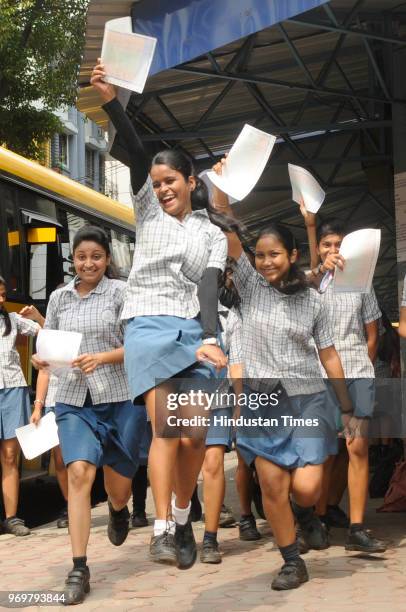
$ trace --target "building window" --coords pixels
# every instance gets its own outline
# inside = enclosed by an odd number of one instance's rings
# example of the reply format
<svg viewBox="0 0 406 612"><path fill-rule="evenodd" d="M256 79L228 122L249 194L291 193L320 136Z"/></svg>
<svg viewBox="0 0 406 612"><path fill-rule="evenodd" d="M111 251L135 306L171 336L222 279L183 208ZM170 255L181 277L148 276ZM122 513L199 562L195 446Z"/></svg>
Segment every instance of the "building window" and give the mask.
<svg viewBox="0 0 406 612"><path fill-rule="evenodd" d="M69 136L66 134L59 134L54 136L51 143L51 148L52 168L58 171L63 171L61 170L69 171Z"/></svg>
<svg viewBox="0 0 406 612"><path fill-rule="evenodd" d="M86 148L85 153L86 175L85 179L86 183L89 187L93 187L94 185L94 152L92 149Z"/></svg>

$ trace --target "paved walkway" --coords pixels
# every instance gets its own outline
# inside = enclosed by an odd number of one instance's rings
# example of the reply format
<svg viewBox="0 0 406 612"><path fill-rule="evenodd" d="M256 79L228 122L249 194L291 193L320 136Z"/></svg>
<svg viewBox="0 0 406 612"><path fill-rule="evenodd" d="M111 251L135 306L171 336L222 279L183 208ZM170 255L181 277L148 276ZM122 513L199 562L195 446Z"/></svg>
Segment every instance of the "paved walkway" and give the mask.
<svg viewBox="0 0 406 612"><path fill-rule="evenodd" d="M379 535L390 539L391 547L384 556L368 557L346 553L342 547L344 534L336 529L332 535L332 546L325 552L310 551L305 557L312 580L295 591L279 593L270 590L271 579L282 563L266 523L259 520L258 524L264 538L258 543L239 542L237 528L220 530L220 542L224 555L222 564L217 566L205 565L198 562L188 572L151 563L148 558L148 549L151 527L131 531L125 544L119 548L112 547L106 536L107 508L104 503L93 510L93 525L88 553L92 591L79 610L163 610L177 612L252 611L260 612L270 610L297 612L359 612L406 611L406 518L404 514L377 514L374 510L377 504L370 503L367 522ZM61 590L66 575L71 567L68 530L59 530L52 524L37 529L26 539L6 535L0 536L0 591ZM227 487L227 502L237 509L233 478L236 458L231 454L226 459ZM201 542L203 534L203 523L194 526L197 541ZM149 496L147 509L152 516L152 501ZM44 609L59 609L53 606Z"/></svg>

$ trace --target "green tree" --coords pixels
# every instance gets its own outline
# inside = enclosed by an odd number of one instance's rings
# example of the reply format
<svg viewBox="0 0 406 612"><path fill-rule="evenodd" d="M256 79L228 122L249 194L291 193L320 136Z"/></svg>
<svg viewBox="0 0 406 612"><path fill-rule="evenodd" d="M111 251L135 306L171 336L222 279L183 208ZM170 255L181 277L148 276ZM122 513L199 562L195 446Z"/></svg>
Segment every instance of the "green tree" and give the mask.
<svg viewBox="0 0 406 612"><path fill-rule="evenodd" d="M86 12L89 0L0 0L0 141L16 152L35 159L41 159L43 149L40 145L61 128L59 120L51 112L62 106L75 104L77 90L77 77L85 40Z"/></svg>

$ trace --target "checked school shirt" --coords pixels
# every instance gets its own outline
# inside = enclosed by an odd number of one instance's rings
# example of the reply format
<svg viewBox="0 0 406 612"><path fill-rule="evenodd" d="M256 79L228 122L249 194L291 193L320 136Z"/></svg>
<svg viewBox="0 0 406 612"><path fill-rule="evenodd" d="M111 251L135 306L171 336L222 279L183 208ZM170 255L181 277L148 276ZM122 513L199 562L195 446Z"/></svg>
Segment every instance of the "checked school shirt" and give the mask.
<svg viewBox="0 0 406 612"><path fill-rule="evenodd" d="M365 324L380 319L382 315L373 289L366 294L348 292L342 293L334 293L332 281L321 296L327 310L328 317L332 323L334 345L340 357L346 378L375 378L374 367L368 355L367 339L365 333Z"/></svg>
<svg viewBox="0 0 406 612"><path fill-rule="evenodd" d="M227 254L227 241L222 231L211 223L206 210L193 211L180 221L163 210L154 191L151 179L149 175L144 185L133 198L136 220L136 242L132 268L128 281L125 302L122 314L122 319L129 319L136 316L161 315L177 316L187 319L196 317L200 310L198 295L198 286L207 267L213 267L224 271Z"/></svg>
<svg viewBox="0 0 406 612"><path fill-rule="evenodd" d="M0 315L0 389L19 387L25 387L27 384L22 371L19 354L16 348L17 335L35 336L41 327L35 322L25 318L12 311L9 315L11 323L11 330L9 336L3 336L6 328L4 317Z"/></svg>
<svg viewBox="0 0 406 612"><path fill-rule="evenodd" d="M233 280L241 298L242 320L242 351L244 371L244 378L249 378L249 385L253 390L261 392L270 392L280 380L288 395L312 394L324 391L325 387L321 377L319 364L314 344L319 350L333 346L332 333L327 311L318 292L310 288L292 295L283 294L270 285L252 266L246 254L242 254L234 266Z"/></svg>
<svg viewBox="0 0 406 612"><path fill-rule="evenodd" d="M77 279L72 280L69 284L53 292L50 297L44 328L83 333L79 354L106 352L119 348L123 345L123 329L120 319L123 302L123 295L126 287L123 281L108 278L104 276L95 289L85 296L81 297L76 290ZM58 387L55 398L57 402L79 407L84 405L87 392L89 390L93 404L127 401L130 396L123 364L106 364L98 367L90 374L86 375L78 368L67 369L58 378Z"/></svg>

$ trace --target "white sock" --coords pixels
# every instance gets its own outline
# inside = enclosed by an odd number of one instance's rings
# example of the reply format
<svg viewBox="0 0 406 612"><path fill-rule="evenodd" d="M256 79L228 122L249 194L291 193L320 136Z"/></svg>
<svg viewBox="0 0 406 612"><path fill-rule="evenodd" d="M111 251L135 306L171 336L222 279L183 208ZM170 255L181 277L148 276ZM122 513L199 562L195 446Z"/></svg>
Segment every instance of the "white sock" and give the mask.
<svg viewBox="0 0 406 612"><path fill-rule="evenodd" d="M191 503L190 501L187 507L188 508L181 509L176 506L176 498L172 500L172 515L178 525L186 525L189 515L191 507Z"/></svg>
<svg viewBox="0 0 406 612"><path fill-rule="evenodd" d="M167 531L173 535L174 535L175 531L175 523L174 521L170 521L163 519L156 519L154 522L154 526L153 533L154 531L154 536L158 536L163 534L163 533Z"/></svg>

